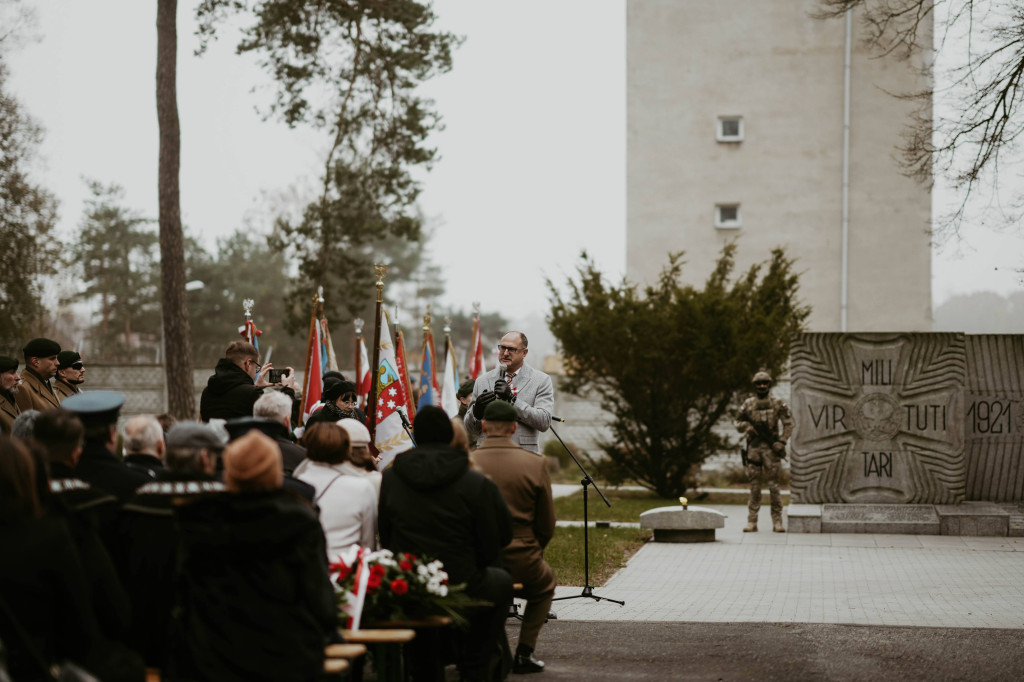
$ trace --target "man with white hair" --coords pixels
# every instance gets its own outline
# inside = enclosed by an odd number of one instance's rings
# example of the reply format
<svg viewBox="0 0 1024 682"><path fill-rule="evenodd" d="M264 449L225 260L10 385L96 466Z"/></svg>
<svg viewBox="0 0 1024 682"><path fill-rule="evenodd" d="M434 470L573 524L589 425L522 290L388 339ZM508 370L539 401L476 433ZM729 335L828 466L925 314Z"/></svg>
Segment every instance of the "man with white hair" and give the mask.
<svg viewBox="0 0 1024 682"><path fill-rule="evenodd" d="M145 472L151 479L160 478L161 474L165 470L164 459L165 446L163 430L158 420L152 415L145 414L133 417L126 422L123 429L125 455L124 460L125 464L131 468Z"/></svg>
<svg viewBox="0 0 1024 682"><path fill-rule="evenodd" d="M304 448L296 444L291 434L292 399L285 394L277 391L266 391L255 401L253 409L253 416L258 419L265 419L274 423L260 429L277 442L281 450L284 472L289 475L293 474L294 470L307 456Z"/></svg>

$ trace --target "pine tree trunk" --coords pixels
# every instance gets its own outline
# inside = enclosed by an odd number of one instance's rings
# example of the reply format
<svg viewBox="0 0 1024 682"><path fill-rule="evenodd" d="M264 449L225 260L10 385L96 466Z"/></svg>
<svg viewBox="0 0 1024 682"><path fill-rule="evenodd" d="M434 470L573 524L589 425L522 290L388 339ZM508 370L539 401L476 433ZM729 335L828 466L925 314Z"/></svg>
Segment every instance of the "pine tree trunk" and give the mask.
<svg viewBox="0 0 1024 682"><path fill-rule="evenodd" d="M157 17L158 46L156 84L157 111L160 140L159 169L159 235L161 258L162 305L165 366L169 413L179 419L196 419L192 370L192 354L186 296L183 239L179 196L180 130L176 98L176 22L177 0L158 0Z"/></svg>

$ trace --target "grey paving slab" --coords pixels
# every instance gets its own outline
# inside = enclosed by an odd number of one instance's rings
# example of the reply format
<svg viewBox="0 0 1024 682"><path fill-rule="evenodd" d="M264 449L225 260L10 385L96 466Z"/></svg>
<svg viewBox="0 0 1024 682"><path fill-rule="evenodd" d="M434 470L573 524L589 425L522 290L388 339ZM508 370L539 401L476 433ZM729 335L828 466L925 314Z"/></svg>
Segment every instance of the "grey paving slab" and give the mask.
<svg viewBox="0 0 1024 682"><path fill-rule="evenodd" d="M603 586L594 589L595 596L625 601L624 606L579 596L581 586L559 587L555 596L572 598L555 602L559 620L704 622L823 623L870 625L1024 629L1024 538L989 538L929 536L771 533L767 509L762 508L759 533L741 533L747 516L743 507L715 506L726 515L726 525L714 543L687 544L649 543Z"/></svg>

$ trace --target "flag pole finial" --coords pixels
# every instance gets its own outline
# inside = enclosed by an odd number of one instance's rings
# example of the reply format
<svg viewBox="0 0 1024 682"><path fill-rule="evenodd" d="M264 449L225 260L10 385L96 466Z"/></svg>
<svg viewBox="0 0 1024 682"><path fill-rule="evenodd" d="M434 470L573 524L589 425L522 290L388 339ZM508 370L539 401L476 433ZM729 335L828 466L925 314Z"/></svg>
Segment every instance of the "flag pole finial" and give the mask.
<svg viewBox="0 0 1024 682"><path fill-rule="evenodd" d="M452 319L451 315L447 315L444 319L445 325L443 328L443 330L446 335L450 335L451 331L451 325Z"/></svg>
<svg viewBox="0 0 1024 682"><path fill-rule="evenodd" d="M384 264L375 264L374 267L375 274L377 278L376 286L378 295L377 300L378 303L383 303L383 291L384 285L383 281L387 272L387 266Z"/></svg>
<svg viewBox="0 0 1024 682"><path fill-rule="evenodd" d="M254 304L254 299L248 298L243 299L243 308L246 321L247 320L251 320L252 315L251 315Z"/></svg>
<svg viewBox="0 0 1024 682"><path fill-rule="evenodd" d="M357 337L362 335L364 326L364 322L362 318L357 317L354 321L354 326Z"/></svg>
<svg viewBox="0 0 1024 682"><path fill-rule="evenodd" d="M428 303L426 307L426 312L423 318L424 324L423 329L424 333L430 332L430 320L431 322L430 306Z"/></svg>

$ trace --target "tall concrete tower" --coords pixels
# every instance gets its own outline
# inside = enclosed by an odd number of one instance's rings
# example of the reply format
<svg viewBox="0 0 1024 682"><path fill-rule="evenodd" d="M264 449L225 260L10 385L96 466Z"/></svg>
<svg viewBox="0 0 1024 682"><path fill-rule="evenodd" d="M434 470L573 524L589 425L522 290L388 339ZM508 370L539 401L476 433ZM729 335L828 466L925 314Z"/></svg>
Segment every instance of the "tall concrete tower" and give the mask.
<svg viewBox="0 0 1024 682"><path fill-rule="evenodd" d="M819 0L627 0L627 274L632 281L651 283L667 261L666 252L685 250L684 280L702 286L725 242L738 242L737 272L769 257L771 248L782 245L796 261L803 301L813 309L809 324L812 331L931 331L930 189L900 174L896 149L914 107L891 94L924 91L931 83L918 71L932 52L924 50L907 60L879 56L864 46L857 12L850 21L814 19ZM931 27L922 40L931 45Z"/></svg>

